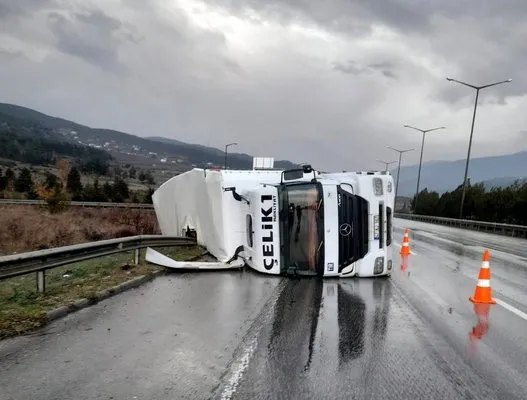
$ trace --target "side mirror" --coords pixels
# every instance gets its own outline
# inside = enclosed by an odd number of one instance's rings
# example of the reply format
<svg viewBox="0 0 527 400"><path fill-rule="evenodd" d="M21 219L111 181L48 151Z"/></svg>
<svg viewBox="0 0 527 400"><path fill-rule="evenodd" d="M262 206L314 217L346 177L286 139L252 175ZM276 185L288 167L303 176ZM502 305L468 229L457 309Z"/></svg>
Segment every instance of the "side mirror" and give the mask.
<svg viewBox="0 0 527 400"><path fill-rule="evenodd" d="M302 166L304 174L305 173L309 173L313 172L312 166L307 164Z"/></svg>

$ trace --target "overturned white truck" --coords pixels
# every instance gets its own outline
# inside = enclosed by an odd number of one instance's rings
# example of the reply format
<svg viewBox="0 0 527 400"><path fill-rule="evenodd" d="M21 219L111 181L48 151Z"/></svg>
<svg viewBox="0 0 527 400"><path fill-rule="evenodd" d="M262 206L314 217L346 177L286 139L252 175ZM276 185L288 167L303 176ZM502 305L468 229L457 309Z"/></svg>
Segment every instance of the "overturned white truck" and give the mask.
<svg viewBox="0 0 527 400"><path fill-rule="evenodd" d="M330 173L315 171L308 164L299 169L285 170L268 169L238 170L213 170L197 168L174 177L162 184L153 194L153 203L162 234L169 235L191 235L227 268L231 265L239 266L245 264L262 273L280 275L316 275L324 277L369 277L390 275L392 268L392 219L394 204L393 176L386 172L353 172ZM149 252L150 261L173 267L179 265L154 252Z"/></svg>

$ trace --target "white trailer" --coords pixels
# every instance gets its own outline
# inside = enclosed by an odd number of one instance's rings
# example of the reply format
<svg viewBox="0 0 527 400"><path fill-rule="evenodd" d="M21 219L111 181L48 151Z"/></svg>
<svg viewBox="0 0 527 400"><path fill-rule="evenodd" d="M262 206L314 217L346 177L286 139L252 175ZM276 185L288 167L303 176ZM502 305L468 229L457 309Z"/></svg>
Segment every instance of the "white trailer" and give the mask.
<svg viewBox="0 0 527 400"><path fill-rule="evenodd" d="M264 169L242 170L224 170L194 169L174 177L162 184L153 194L153 203L162 233L166 235L194 235L199 245L203 246L224 266L245 264L259 272L278 275L316 275L326 277L369 277L390 275L392 268L392 247L394 196L392 176L386 172L354 172L328 173L316 171L306 165L299 169L286 170ZM168 266L174 266L161 261L150 253L150 260Z"/></svg>

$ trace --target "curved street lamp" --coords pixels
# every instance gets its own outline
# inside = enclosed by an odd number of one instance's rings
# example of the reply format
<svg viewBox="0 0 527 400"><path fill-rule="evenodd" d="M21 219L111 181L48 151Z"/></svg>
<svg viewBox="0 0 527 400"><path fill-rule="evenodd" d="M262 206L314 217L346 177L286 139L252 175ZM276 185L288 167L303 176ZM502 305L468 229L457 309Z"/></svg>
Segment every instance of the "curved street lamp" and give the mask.
<svg viewBox="0 0 527 400"><path fill-rule="evenodd" d="M460 208L459 217L461 220L463 213L463 207L465 198L467 178L469 162L471 149L476 112L479 94L479 90L500 84L512 82L512 79L509 79L481 86L477 86L464 82L448 77L447 76L447 81L456 82L463 85L470 87L476 90L476 94L473 115L470 136L467 156L464 176L464 180Z"/></svg>
<svg viewBox="0 0 527 400"><path fill-rule="evenodd" d="M396 161L391 161L387 162L382 160L377 159L376 161L378 161L380 163L385 164L385 171L389 171L388 170L389 165L398 162Z"/></svg>
<svg viewBox="0 0 527 400"><path fill-rule="evenodd" d="M437 130L442 129L447 129L443 126L430 129L424 130L408 125L405 124L404 127L416 130L421 132L422 134L422 141L419 165L417 183L416 192L414 203L414 212L415 212L417 204L417 200L419 191L420 179L422 161L424 145L426 133Z"/></svg>
<svg viewBox="0 0 527 400"><path fill-rule="evenodd" d="M391 146L386 146L386 147L395 151L399 153L398 168L396 184L395 196L395 200L397 200L398 186L399 182L400 170L402 154L406 152L415 150L415 148L400 150L401 149L397 149Z"/></svg>
<svg viewBox="0 0 527 400"><path fill-rule="evenodd" d="M238 144L234 142L232 143L226 144L225 146L224 163L224 169L227 169L227 155L228 147L233 146Z"/></svg>

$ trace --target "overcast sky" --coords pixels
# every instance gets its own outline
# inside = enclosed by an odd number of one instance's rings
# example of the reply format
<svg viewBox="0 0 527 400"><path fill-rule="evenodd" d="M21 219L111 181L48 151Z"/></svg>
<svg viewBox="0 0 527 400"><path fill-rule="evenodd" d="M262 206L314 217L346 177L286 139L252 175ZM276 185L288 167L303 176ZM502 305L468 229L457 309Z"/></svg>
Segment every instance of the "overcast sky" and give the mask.
<svg viewBox="0 0 527 400"><path fill-rule="evenodd" d="M227 142L238 141L238 151L308 163L324 169L352 169L382 167L375 159L396 160L398 155L385 146L418 149L403 156L404 164L418 163L421 134L402 127L407 123L424 129L444 125L448 129L428 134L423 160L458 159L466 156L475 92L469 88L446 81L446 75L478 85L512 78L514 82L481 91L474 137L473 156L504 154L527 149L527 23L527 0L295 0L0 0L0 101L19 104L94 127L111 128L143 136L159 135L184 141L222 147Z"/></svg>

